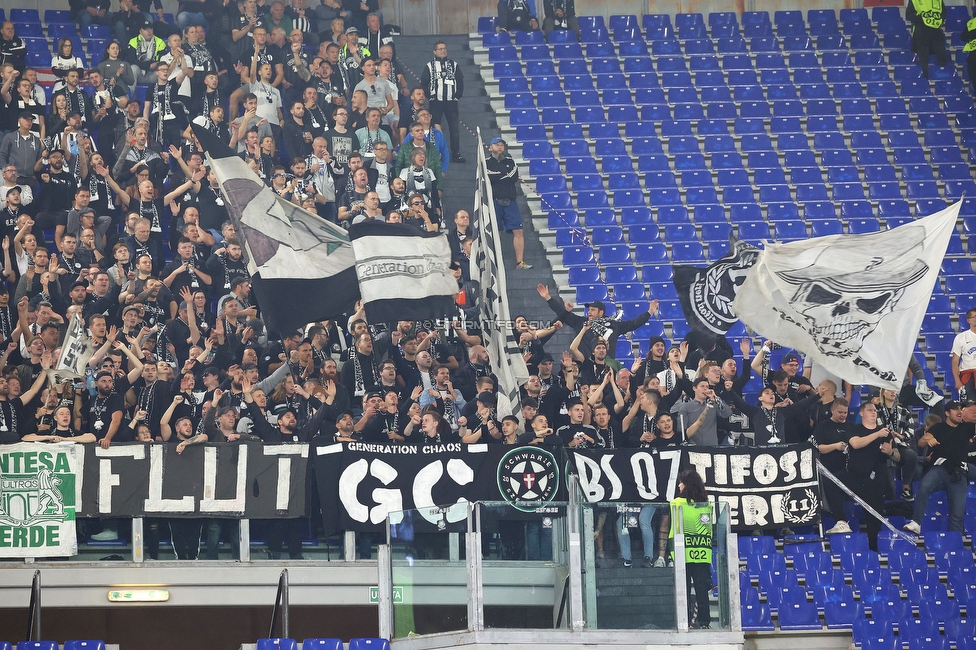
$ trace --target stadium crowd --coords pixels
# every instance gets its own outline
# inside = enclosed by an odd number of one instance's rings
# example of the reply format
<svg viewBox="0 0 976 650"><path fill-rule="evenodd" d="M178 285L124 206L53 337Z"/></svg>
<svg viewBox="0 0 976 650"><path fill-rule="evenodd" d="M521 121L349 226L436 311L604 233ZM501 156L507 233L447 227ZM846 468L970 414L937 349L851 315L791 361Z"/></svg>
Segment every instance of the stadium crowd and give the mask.
<svg viewBox="0 0 976 650"><path fill-rule="evenodd" d="M671 349L659 336L629 368L612 359L618 338L643 326L658 308L627 322L608 317L606 305L593 301L582 318L540 284L539 295L555 313L551 326L537 329L521 316L514 319L529 374L516 404L506 404L476 325L478 287L470 272L473 225L466 210L444 216L440 200L450 165L465 163L459 152L457 104L464 86L460 68L439 41L417 87L408 87L395 53L392 28L382 26L374 1L348 4L328 0L311 12L301 4L239 2L197 12L182 2L176 30L125 1L113 17L96 3L77 8L78 20L111 25L116 32L97 68L82 70L68 40L60 42L53 72L60 78L49 102L24 60L24 47L10 22L0 28L2 231L0 441L75 442L102 446L131 441L174 444L177 452L202 442L305 442L318 435L391 444L494 443L579 448L662 448L681 444L720 445L816 442L829 468L873 506L897 495L909 501L919 467L957 461L956 443L940 445L942 410L936 407L920 433L912 408L926 388L921 367L908 368L902 392L884 391L861 403L857 425L847 418L854 388L787 353L778 369L769 367L773 343L765 342L754 357L750 339L739 340L739 355L725 338L707 339L692 334ZM441 323L368 323L361 304L346 319L313 323L301 330L269 337L251 291L246 257L190 123L207 129L237 151L276 194L341 225L374 219L448 233L459 291L458 312ZM503 227L515 234L516 268L528 268L522 257L517 170L501 138L493 139L487 165ZM45 370L57 363L68 325L76 314L83 319L94 351L84 378L48 387ZM641 517L646 563L664 564L664 551L650 549L663 527ZM976 407L953 403L944 410L950 427L965 426L971 437ZM557 368L546 342L564 325L576 336ZM838 521L832 532L850 531L842 515L844 494L829 487L825 496ZM182 557L193 557L198 525L173 537ZM756 404L746 403L743 391L755 371L764 383ZM960 343L960 370L971 382L976 358ZM301 555L297 528L288 525L289 553ZM903 488L896 493L892 468L901 472ZM282 552L281 530L271 553Z"/></svg>

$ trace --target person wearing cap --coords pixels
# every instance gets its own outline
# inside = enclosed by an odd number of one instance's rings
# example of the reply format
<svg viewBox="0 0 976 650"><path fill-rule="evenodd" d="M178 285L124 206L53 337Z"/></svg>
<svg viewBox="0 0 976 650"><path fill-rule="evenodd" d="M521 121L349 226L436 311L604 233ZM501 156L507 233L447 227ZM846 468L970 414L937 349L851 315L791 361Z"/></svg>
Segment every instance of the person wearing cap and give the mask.
<svg viewBox="0 0 976 650"><path fill-rule="evenodd" d="M497 13L498 17L496 31L516 32L514 31L530 32L539 30L539 23L534 11L534 3L530 4L531 0L500 0L497 4Z"/></svg>
<svg viewBox="0 0 976 650"><path fill-rule="evenodd" d="M945 490L949 501L949 530L963 533L968 487L967 472L973 449L973 438L976 432L973 424L964 421L962 403L950 400L945 407L946 421L934 425L919 441L919 447L931 450L929 467L920 482L914 505L913 519L904 525L905 530L917 535L921 534L921 523L927 509L929 497L933 492Z"/></svg>
<svg viewBox="0 0 976 650"><path fill-rule="evenodd" d="M468 416L462 416L459 420L459 436L463 444L495 444L504 442L504 438L501 424L497 419L495 412L497 401L494 394L490 392L483 392L478 394L475 401L476 407L475 412Z"/></svg>
<svg viewBox="0 0 976 650"><path fill-rule="evenodd" d="M17 130L6 134L0 142L0 165L4 170L4 183L8 182L7 166L16 167L16 175L15 179L18 183L23 179L34 179L35 172L41 171L42 165L42 155L46 150L40 137L32 131L34 120L34 114L26 110L19 113L17 121Z"/></svg>
<svg viewBox="0 0 976 650"><path fill-rule="evenodd" d="M348 81L346 87L352 89L362 80L362 74L361 67L364 60L371 57L371 52L363 45L359 43L358 30L355 26L351 26L345 30L345 44L341 47L338 57L338 65L342 67L345 72L345 76Z"/></svg>
<svg viewBox="0 0 976 650"><path fill-rule="evenodd" d="M36 237L30 232L33 224L28 215L21 215L21 208L22 194L19 186L14 186L3 190L4 206L0 213L0 237L13 237L14 247L12 254L14 261L18 266L17 271L22 274L25 270L21 263L23 257L23 264L27 263L26 255L23 248L18 245L20 241L24 240L30 235L31 245L36 248ZM22 223L21 216L27 217Z"/></svg>
<svg viewBox="0 0 976 650"><path fill-rule="evenodd" d="M132 67L132 72L137 84L153 83L155 79L154 73L167 46L165 42L153 33L153 23L148 19L144 19L139 28L139 33L127 42L126 58Z"/></svg>
<svg viewBox="0 0 976 650"><path fill-rule="evenodd" d="M500 223L506 232L512 233L516 269L530 269L531 265L524 261L524 242L522 218L517 202L519 178L518 168L512 158L507 153L507 143L500 137L494 137L489 147L489 155L486 159L487 172L492 188L495 211Z"/></svg>
<svg viewBox="0 0 976 650"><path fill-rule="evenodd" d="M591 328L582 339L579 347L580 353L586 356L591 355L596 339L601 338L606 341L610 351L616 350L616 344L620 335L635 330L648 321L651 316L658 312L658 300L651 300L648 311L631 320L623 321L606 317L606 305L598 300L586 304L587 314L585 318L572 313L573 304L552 297L547 286L539 283L536 290L563 323L579 331L584 325L589 324Z"/></svg>
<svg viewBox="0 0 976 650"><path fill-rule="evenodd" d="M788 380L788 387L792 393L801 394L814 388L809 378L799 373L800 361L798 354L791 351L783 355L779 370L784 372ZM767 365L770 353L775 345L766 339L751 363L752 370L762 377L763 381L768 385L772 384L775 371Z"/></svg>

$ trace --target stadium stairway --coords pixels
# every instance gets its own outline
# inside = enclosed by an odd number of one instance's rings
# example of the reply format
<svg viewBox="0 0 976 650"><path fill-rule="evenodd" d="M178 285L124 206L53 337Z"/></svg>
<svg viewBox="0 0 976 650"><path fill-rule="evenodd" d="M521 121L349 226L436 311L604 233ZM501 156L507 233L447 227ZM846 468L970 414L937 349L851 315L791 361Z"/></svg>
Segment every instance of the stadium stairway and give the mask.
<svg viewBox="0 0 976 650"><path fill-rule="evenodd" d="M432 56L433 43L441 39L447 44L450 57L460 64L465 79L465 91L460 103L460 132L461 152L467 163L450 163L442 201L443 213L448 224L452 223L453 215L462 208L471 212L476 188L475 178L477 157L486 153L478 152L476 134L479 126L486 146L499 132L493 109L489 102L480 68L475 62L469 43L469 35L445 35L441 36L398 36L396 42L398 58L405 67L406 81L411 88L419 84L423 68ZM547 324L554 315L537 294L536 284L549 284L553 295L558 295L552 280L552 270L547 260L545 249L532 223L528 206L523 196L519 201L525 225L525 260L534 267L529 270L516 270L511 235L502 236L503 252L507 272L509 304L512 316L522 314L531 322ZM550 350L568 349L573 336L567 329L557 333L548 346Z"/></svg>

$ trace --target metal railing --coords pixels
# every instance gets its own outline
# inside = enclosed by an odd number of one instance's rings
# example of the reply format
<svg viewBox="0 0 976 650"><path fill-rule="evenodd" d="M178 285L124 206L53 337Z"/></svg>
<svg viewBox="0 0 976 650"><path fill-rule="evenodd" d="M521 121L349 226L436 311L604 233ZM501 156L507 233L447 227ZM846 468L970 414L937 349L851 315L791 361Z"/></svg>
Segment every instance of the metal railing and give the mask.
<svg viewBox="0 0 976 650"><path fill-rule="evenodd" d="M29 641L41 640L41 585L40 570L36 570L32 579L31 592L28 610L28 614L27 629L25 639Z"/></svg>
<svg viewBox="0 0 976 650"><path fill-rule="evenodd" d="M268 638L289 638L289 592L288 569L283 569L279 578ZM275 632L278 622L279 614L280 613L282 625L281 624L282 631L280 635L276 635Z"/></svg>

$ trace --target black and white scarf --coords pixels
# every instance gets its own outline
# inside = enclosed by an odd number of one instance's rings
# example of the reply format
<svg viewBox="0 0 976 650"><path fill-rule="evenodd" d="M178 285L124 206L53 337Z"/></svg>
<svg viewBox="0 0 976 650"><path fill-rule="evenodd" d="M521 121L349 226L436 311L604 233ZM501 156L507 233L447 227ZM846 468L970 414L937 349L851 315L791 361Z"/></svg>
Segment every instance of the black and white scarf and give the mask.
<svg viewBox="0 0 976 650"><path fill-rule="evenodd" d="M354 351L351 359L353 363L355 376L354 396L361 397L365 394L365 380L363 372L362 363L360 359L361 355L358 351ZM369 367L372 377L372 387L379 383L379 378L377 368L372 356L365 357L369 362Z"/></svg>
<svg viewBox="0 0 976 650"><path fill-rule="evenodd" d="M450 424L452 431L456 432L459 428L458 417L455 401L448 390L437 389L441 393L441 397L444 407L444 419Z"/></svg>

